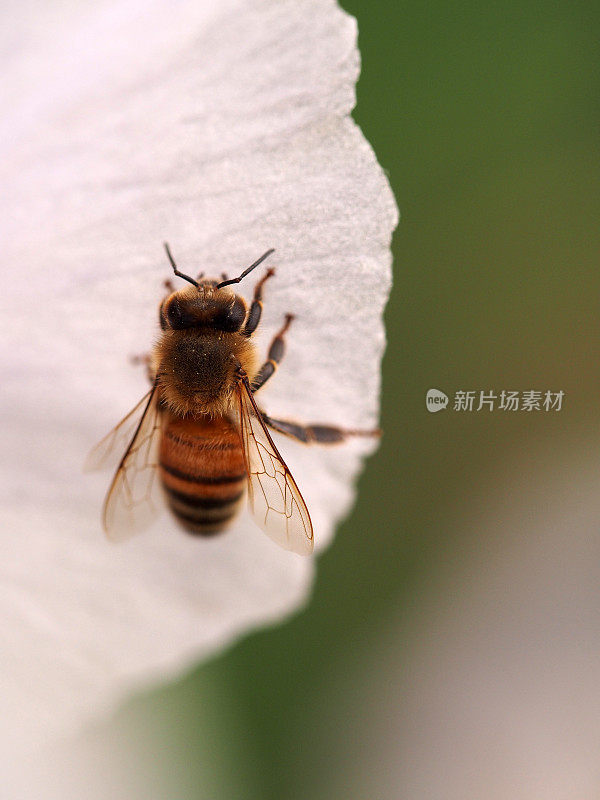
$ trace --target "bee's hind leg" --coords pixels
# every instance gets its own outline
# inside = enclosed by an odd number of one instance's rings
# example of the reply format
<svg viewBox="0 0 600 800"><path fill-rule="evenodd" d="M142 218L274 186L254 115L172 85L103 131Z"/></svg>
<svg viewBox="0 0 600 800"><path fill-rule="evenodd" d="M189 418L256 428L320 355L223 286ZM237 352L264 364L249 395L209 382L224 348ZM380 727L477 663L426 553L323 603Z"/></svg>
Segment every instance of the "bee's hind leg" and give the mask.
<svg viewBox="0 0 600 800"><path fill-rule="evenodd" d="M336 444L344 442L348 437L377 437L381 435L381 429L368 430L352 429L346 429L334 426L319 424L306 425L290 421L274 419L261 412L263 420L271 429L307 444Z"/></svg>

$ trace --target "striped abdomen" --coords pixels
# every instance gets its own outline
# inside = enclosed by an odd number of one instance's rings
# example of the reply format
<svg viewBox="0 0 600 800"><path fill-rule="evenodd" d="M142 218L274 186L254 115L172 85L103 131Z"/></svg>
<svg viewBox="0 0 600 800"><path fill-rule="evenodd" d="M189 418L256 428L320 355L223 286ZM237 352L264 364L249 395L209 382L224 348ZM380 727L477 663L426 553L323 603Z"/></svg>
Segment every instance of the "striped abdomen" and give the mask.
<svg viewBox="0 0 600 800"><path fill-rule="evenodd" d="M239 434L233 424L224 417L200 419L174 419L165 414L160 450L160 475L170 507L182 525L193 534L208 535L223 530L237 512L244 496L246 485L246 474Z"/></svg>

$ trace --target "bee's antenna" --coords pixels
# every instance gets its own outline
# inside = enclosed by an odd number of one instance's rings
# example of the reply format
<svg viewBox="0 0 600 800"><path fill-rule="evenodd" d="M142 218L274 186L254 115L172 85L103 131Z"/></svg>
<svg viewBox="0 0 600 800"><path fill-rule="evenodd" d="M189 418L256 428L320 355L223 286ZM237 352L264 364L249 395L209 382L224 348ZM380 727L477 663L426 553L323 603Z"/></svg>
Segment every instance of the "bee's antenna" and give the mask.
<svg viewBox="0 0 600 800"><path fill-rule="evenodd" d="M244 270L240 276L236 278L223 281L221 283L217 284L216 288L222 288L228 285L238 283L247 275L264 261L268 257L275 251L273 247L264 253L261 257L245 270Z"/></svg>
<svg viewBox="0 0 600 800"><path fill-rule="evenodd" d="M188 281L198 288L199 286L198 282L192 278L180 272L177 268L172 255L169 248L169 246L165 241L164 245L169 261L173 269L175 275L184 279Z"/></svg>

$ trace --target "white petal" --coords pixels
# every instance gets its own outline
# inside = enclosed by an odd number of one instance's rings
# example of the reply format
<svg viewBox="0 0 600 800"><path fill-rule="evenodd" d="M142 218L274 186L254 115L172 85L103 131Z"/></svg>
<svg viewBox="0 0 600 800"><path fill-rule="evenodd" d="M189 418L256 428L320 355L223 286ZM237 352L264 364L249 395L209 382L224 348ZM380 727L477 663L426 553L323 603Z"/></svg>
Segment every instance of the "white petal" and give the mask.
<svg viewBox="0 0 600 800"><path fill-rule="evenodd" d="M307 599L313 563L277 549L244 515L229 534L207 542L181 536L168 515L149 533L117 548L106 543L98 520L106 479L81 475L85 453L147 390L142 370L130 366L128 356L148 350L156 333L156 309L168 271L161 243L168 239L183 271L237 272L272 245L278 277L269 283L259 344L264 348L287 310L297 315L284 364L261 399L271 414L366 428L377 423L379 366L384 340L381 317L390 282L390 236L396 221L396 205L371 149L349 117L358 67L355 22L329 0L269 3L128 2L50 7L40 2L21 6L4 46L7 93L2 128L4 323L2 415L9 422L1 477L3 514L0 589L4 636L0 699L0 719L12 741L39 739L116 700L137 683L170 675L252 627L279 619ZM329 542L334 525L352 504L354 478L374 444L361 441L331 450L305 449L286 441L280 445L312 511L318 548Z"/></svg>

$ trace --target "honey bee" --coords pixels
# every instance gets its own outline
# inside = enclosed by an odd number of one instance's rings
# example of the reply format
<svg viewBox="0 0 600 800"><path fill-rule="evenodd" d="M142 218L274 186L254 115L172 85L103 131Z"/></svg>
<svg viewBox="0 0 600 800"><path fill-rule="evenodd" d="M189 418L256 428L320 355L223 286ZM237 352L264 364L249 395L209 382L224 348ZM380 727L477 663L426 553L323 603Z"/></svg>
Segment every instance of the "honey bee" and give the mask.
<svg viewBox="0 0 600 800"><path fill-rule="evenodd" d="M275 252L271 248L234 279L193 278L179 271L167 243L164 247L174 274L192 285L176 291L170 281L165 282L168 292L159 306L160 337L146 361L152 388L127 416L91 451L86 468L99 468L116 449L125 449L103 504L103 526L110 539L121 540L149 525L165 499L179 524L191 534L206 536L221 532L234 519L247 495L255 520L274 541L286 549L305 555L312 553L314 537L310 514L296 483L272 439L269 428L305 443L336 444L353 435L378 436L379 431L346 430L330 425L305 425L269 417L260 409L255 396L276 371L285 351L285 338L294 317L289 313L270 345L267 358L261 366L252 338L261 320L263 287L276 272L269 268L256 284L251 306L231 289Z"/></svg>

